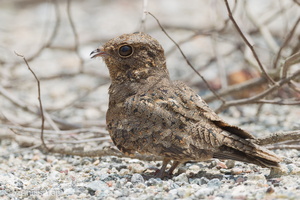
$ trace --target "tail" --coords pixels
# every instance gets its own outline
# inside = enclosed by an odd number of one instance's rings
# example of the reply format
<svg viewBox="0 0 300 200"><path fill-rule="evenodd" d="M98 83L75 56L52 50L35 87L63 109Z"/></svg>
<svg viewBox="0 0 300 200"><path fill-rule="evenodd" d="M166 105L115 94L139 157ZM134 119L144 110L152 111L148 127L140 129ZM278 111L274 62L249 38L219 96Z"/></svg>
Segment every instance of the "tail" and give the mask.
<svg viewBox="0 0 300 200"><path fill-rule="evenodd" d="M215 152L213 155L214 158L223 159L230 159L244 162L251 163L264 167L271 168L276 168L280 167L279 163L283 160L270 151L256 144L255 144L249 140L241 138L236 135L223 131L222 134L223 138L222 142L223 144L219 147L219 151Z"/></svg>

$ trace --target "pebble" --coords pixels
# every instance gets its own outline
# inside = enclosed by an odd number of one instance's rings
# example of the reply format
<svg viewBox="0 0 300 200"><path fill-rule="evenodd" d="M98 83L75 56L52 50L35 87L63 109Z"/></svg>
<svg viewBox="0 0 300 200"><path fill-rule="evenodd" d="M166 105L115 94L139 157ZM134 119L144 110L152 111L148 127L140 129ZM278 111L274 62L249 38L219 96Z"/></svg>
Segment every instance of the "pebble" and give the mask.
<svg viewBox="0 0 300 200"><path fill-rule="evenodd" d="M213 194L214 190L214 188L202 188L197 191L196 192L194 195L195 197L199 199L203 199L208 196Z"/></svg>
<svg viewBox="0 0 300 200"><path fill-rule="evenodd" d="M144 183L148 186L150 186L157 185L163 181L159 178L150 178L149 180Z"/></svg>
<svg viewBox="0 0 300 200"><path fill-rule="evenodd" d="M98 181L100 180L96 181L93 181L87 184L86 187L87 189L95 192L96 191L104 191L108 189L108 187L106 183L102 181Z"/></svg>
<svg viewBox="0 0 300 200"><path fill-rule="evenodd" d="M178 183L178 182L187 183L188 183L188 178L186 174L184 173L181 174L177 176L173 177L173 180Z"/></svg>
<svg viewBox="0 0 300 200"><path fill-rule="evenodd" d="M22 151L8 155L0 156L0 198L7 197L14 199L28 199L32 197L36 199L109 199L113 200L118 199L145 199L149 200L160 199L205 199L210 198L215 200L246 199L268 199L271 194L273 199L299 199L300 195L299 167L300 159L298 150L276 150L275 153L289 158L289 162L281 165L286 173L280 177L266 178L271 170L252 165L250 165L240 162L226 161L225 164L227 168L220 166L219 161L215 160L210 163L204 162L184 164L171 178L160 179L143 172L150 166L160 166L160 162L151 162L141 161L134 159L111 157L107 156L96 159L87 157L65 156L44 155L38 149L32 152ZM20 148L12 141L8 142L0 141L0 152L4 152L9 148ZM278 176L279 172L271 172Z"/></svg>
<svg viewBox="0 0 300 200"><path fill-rule="evenodd" d="M215 178L213 179L209 181L208 180L207 186L213 188L219 188L222 184L222 183L219 179Z"/></svg>
<svg viewBox="0 0 300 200"><path fill-rule="evenodd" d="M143 177L139 174L133 174L131 178L131 182L134 184L143 183L145 182Z"/></svg>
<svg viewBox="0 0 300 200"><path fill-rule="evenodd" d="M294 164L292 163L293 164L288 164L287 167L288 171L289 169L288 173L292 175L300 175L300 168Z"/></svg>
<svg viewBox="0 0 300 200"><path fill-rule="evenodd" d="M0 139L0 199L71 199L142 200L203 199L219 200L274 199L300 199L300 185L299 176L300 150L276 150L275 154L288 157L291 162L285 165L287 173L279 178L266 178L270 170L258 167L249 173L246 169L250 168L248 164L229 161L225 162L226 167L215 160L209 163L205 162L183 164L171 178L158 179L144 172L148 166L161 166L161 162L149 162L136 159L107 156L95 158L62 155L49 153L45 154L38 149L20 148L18 144L12 140L4 140ZM79 52L84 60L83 73L67 78L60 77L52 80L41 79L41 90L45 109L50 108L50 113L72 123L78 122L86 127L100 124L97 120L105 118L108 96L107 92L109 85L99 87L94 91L95 86L108 81L98 76L91 76L87 73L92 69L108 77L108 71L104 63L90 60L89 54L96 46L95 38L102 43L113 36L136 29L136 23L141 17L142 2L137 0L129 2L122 1L72 1L71 8L80 41ZM15 49L20 53L30 57L39 44L45 42L45 38L40 38L44 27L53 17L48 3L34 3L24 6L26 1L1 1L1 18L3 22L15 22L1 24L1 59L1 85L27 105L35 106L37 102L36 83L23 62L11 50ZM263 106L259 117L255 117L258 105L242 106L238 108L232 107L234 117L228 116L228 112L222 114L225 121L240 126L258 137L275 131L294 130L300 129L299 116L299 106L278 106L269 104ZM188 22L187 26L192 27L200 23L203 27L214 26L210 22L222 21L223 13L219 14L212 20L206 20L205 14L215 14L215 10L206 9L207 5L212 7L212 3L198 3L203 1L194 0L189 3L182 1L173 1L169 3L158 1L149 1L149 9L157 13L162 22L178 25ZM78 58L73 52L54 49L47 49L29 63L39 78L66 73L80 72ZM39 119L25 111L17 108L0 96L1 123L10 123L10 118L21 124L28 123L40 124ZM207 54L212 54L211 48L205 48L205 44L210 42L211 38L197 37L195 42L190 42L182 45L183 50L200 66L205 65ZM181 79L183 74L188 78L192 72L187 67L183 58L176 53L168 55L168 66L173 79ZM54 47L68 47L73 45L73 35L69 26L60 26L54 41ZM156 30L151 31L149 26L150 33L163 38L158 38L167 52L173 44L160 32ZM92 141L84 144L87 149L94 149L91 146L112 145L112 140L102 143ZM183 37L183 32L175 30L171 32L179 42ZM282 22L275 19L272 23L277 30L282 30ZM289 20L295 18L295 14L288 9L284 16ZM220 43L220 55L224 54L223 50L227 50L228 42L224 45ZM76 134L62 135L64 141L67 137L76 140ZM265 7L272 11L273 1L268 0ZM70 24L64 15L60 20L62 25ZM230 63L237 56L227 56L226 64ZM209 81L212 72L202 69ZM65 106L77 99L73 106ZM27 53L28 44L33 47ZM61 4L59 9L64 9L65 4ZM78 97L88 93L83 99ZM213 6L219 8L223 3ZM257 14L257 9L250 9ZM189 13L185 15L177 11ZM149 23L154 21L148 17ZM240 61L232 64L240 65ZM258 9L261 14L264 9ZM20 7L18 2L23 2ZM194 79L189 84L193 85Z"/></svg>
<svg viewBox="0 0 300 200"><path fill-rule="evenodd" d="M209 181L210 180L205 177L200 177L202 178L196 178L190 181L191 184L195 184L200 185L207 184Z"/></svg>

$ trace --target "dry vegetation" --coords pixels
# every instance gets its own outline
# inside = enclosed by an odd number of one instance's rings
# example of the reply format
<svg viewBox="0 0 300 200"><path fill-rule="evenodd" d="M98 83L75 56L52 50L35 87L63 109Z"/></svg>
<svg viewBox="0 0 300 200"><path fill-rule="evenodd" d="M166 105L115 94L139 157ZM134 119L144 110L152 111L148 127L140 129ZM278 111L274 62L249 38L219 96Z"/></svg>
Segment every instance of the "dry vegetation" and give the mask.
<svg viewBox="0 0 300 200"><path fill-rule="evenodd" d="M126 31L144 30L152 35L159 36L165 48L169 64L175 67L170 69L172 76L186 82L198 91L202 91L204 99L209 103L215 103L217 112L221 112L229 108L251 104L258 104L258 113L263 104L276 104L300 107L300 29L299 0L280 1L259 7L255 3L247 1L214 1L208 4L202 2L203 6L211 10L197 14L191 14L190 19L196 23L183 22L186 17L176 23L178 16L171 20L171 11L165 16L157 9L152 9L152 1L144 1L143 8L140 1L129 2L119 1L113 5L107 1L88 1L84 3L80 1L18 1L3 3L2 8L7 10L3 17L7 24L1 28L2 41L0 62L1 66L0 77L0 139L8 138L17 141L20 147L41 148L45 151L84 156L102 156L107 155L124 156L111 145L109 136L105 128L105 113L107 105L107 90L109 83L109 77L104 65L99 68L99 62L91 62L87 56L98 44ZM261 145L280 143L269 148L300 148L300 130L293 130L289 132L279 133L257 140ZM135 9L140 11L125 19L128 23L113 21L112 14L104 11L108 8L120 11L119 6L131 12ZM131 18L136 20L137 28L117 28L119 23L133 25ZM161 159L137 155L139 159L148 160ZM20 17L13 18L11 14L20 12ZM29 17L21 23L21 16ZM102 29L96 34L92 34L95 29ZM209 21L202 26L197 22ZM80 11L85 6L91 10ZM129 15L124 10L121 15ZM17 23L10 23L14 18ZM34 19L35 14L40 19ZM32 14L26 13L32 10ZM188 13L178 13L183 15Z"/></svg>

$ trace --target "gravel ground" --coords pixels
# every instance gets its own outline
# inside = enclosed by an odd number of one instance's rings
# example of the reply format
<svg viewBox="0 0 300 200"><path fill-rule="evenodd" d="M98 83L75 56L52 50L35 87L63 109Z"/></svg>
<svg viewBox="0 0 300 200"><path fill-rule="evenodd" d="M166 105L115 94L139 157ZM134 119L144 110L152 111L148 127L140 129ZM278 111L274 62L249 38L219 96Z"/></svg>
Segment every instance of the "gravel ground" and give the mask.
<svg viewBox="0 0 300 200"><path fill-rule="evenodd" d="M92 158L53 154L45 154L38 150L22 149L13 141L2 139L0 147L0 196L4 199L121 199L300 199L299 165L300 161L300 151L294 150L276 150L277 154L288 158L289 162L282 164L287 174L280 177L268 177L269 170L250 164L238 162L213 160L208 162L188 163L181 166L171 178L162 180L153 176L155 170L160 167L161 162L147 162L134 159L111 157ZM294 109L285 120L281 120L281 116L275 116L279 113L288 113L293 107L266 106L261 115L262 120L253 122L249 121L247 116L236 118L223 116L228 121L235 123L241 123L243 128L251 131L262 133L269 130L276 131L284 129L280 124L284 123L286 128L299 128L299 124L293 120L300 112L299 108ZM245 107L244 111L254 110L254 107Z"/></svg>
<svg viewBox="0 0 300 200"><path fill-rule="evenodd" d="M11 140L0 140L0 199L217 199L266 199L300 199L300 150L276 150L276 154L288 158L289 162L282 165L287 174L280 177L268 177L269 170L246 163L214 160L209 162L193 163L186 163L176 170L174 176L164 180L153 178L156 168L160 168L161 162L147 162L134 159L110 157L92 158L53 154L45 154L39 150L30 148L20 148L17 143ZM108 80L100 78L109 75L103 62L90 60L89 54L98 44L123 33L130 33L138 30L143 12L142 1L138 0L127 1L87 0L85 1L71 1L72 14L79 38L79 53L84 61L86 71L97 71L101 76L89 76L82 74L69 78L44 79L41 84L42 96L44 108L53 108L60 117L64 117L73 123L93 125L100 126L99 120L103 121L107 107L107 84L74 105L62 108L79 95L92 90L98 84ZM48 39L55 23L54 7L50 1L34 1L17 0L13 1L0 1L1 38L0 57L1 63L0 84L26 105L37 105L36 82L24 64L16 65L23 61L13 53L14 51L30 58ZM160 19L163 24L174 26L195 27L200 30L209 30L213 27L221 27L227 15L223 2L193 0L185 1L163 0L150 0L148 9ZM246 106L240 109L232 108L221 116L228 122L237 125L258 136L278 131L300 130L300 107L296 107L265 105L260 115L256 117L256 106ZM46 49L29 64L39 77L57 76L63 73L77 72L80 64L74 50L68 51L74 47L74 36L66 12L66 1L59 1L60 21L57 35L54 39L52 48ZM172 79L189 80L192 72L178 51L171 51L173 45L160 30L153 18L147 16L146 31L159 40L166 51L168 66ZM209 56L214 56L214 41L209 37L199 36L193 42L185 43L180 47L197 67L204 65ZM0 96L0 113L2 118L15 124L28 124L39 128L40 122L37 116L26 112ZM288 2L262 1L249 1L254 16L263 17L269 11ZM286 23L279 20L283 19L293 21L299 13L295 5L292 9L269 26L272 34L287 29ZM237 35L229 31L216 40L219 54L227 52L230 41L236 40ZM259 55L266 65L273 62L274 56L270 56L260 39L253 38L261 50ZM241 66L242 54L224 59L227 71ZM193 33L181 30L176 31L171 29L169 32L176 41L180 42ZM214 66L200 72L209 80L214 78L216 71L209 71L218 68ZM242 29L251 30L252 24L248 21L242 21L244 17L240 17ZM1 128L0 133L8 130ZM95 143L86 145L96 146Z"/></svg>

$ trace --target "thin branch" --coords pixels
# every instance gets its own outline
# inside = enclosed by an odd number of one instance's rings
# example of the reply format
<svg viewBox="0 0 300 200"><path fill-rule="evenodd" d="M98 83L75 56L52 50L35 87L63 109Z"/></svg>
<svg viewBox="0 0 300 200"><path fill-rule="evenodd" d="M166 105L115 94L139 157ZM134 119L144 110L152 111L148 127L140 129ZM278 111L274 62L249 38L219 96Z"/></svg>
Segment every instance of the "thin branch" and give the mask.
<svg viewBox="0 0 300 200"><path fill-rule="evenodd" d="M222 97L229 95L232 95L242 91L242 90L246 89L250 89L254 87L259 86L263 84L267 83L267 81L265 78L261 77L257 78L256 78L243 82L242 83L230 86L229 87L218 92L218 95ZM216 96L210 94L202 97L202 99L208 103L213 101L216 100Z"/></svg>
<svg viewBox="0 0 300 200"><path fill-rule="evenodd" d="M70 0L68 0L67 3L67 14L69 22L71 26L72 31L74 36L74 43L75 43L74 45L75 51L79 59L80 63L80 72L83 72L83 67L84 61L79 52L79 40L76 28L71 15L71 7L70 9L71 5Z"/></svg>
<svg viewBox="0 0 300 200"><path fill-rule="evenodd" d="M280 100L273 99L275 100L258 100L253 102L253 103L268 104L284 105L300 105L300 101L290 100L286 100L278 99Z"/></svg>
<svg viewBox="0 0 300 200"><path fill-rule="evenodd" d="M299 17L294 25L292 29L287 36L285 40L279 50L276 56L273 67L275 69L277 68L278 62L281 56L282 51L287 45L292 38L298 25L300 21L300 17Z"/></svg>
<svg viewBox="0 0 300 200"><path fill-rule="evenodd" d="M300 93L300 88L298 87L297 86L296 82L292 81L289 83L290 88L294 90L296 92Z"/></svg>
<svg viewBox="0 0 300 200"><path fill-rule="evenodd" d="M256 101L266 96L275 90L281 87L285 84L289 83L291 80L300 75L300 70L298 70L292 75L288 77L277 82L277 83L266 90L260 93L255 96L249 98L236 100L230 101L228 101L222 104L216 111L217 112L219 112L231 106L241 105L245 104L256 103Z"/></svg>
<svg viewBox="0 0 300 200"><path fill-rule="evenodd" d="M19 99L12 95L4 88L0 86L0 94L10 101L15 105L26 111L27 111L36 115L36 114L40 115L40 111L39 113L34 107L27 105L23 102L19 100ZM81 125L77 124L74 124L66 121L66 120L53 116L51 116L51 119L55 122L63 126L64 126L65 130L67 128L81 128ZM45 111L44 113L46 113Z"/></svg>
<svg viewBox="0 0 300 200"><path fill-rule="evenodd" d="M296 3L299 7L300 6L300 2L297 0L293 0L295 4Z"/></svg>
<svg viewBox="0 0 300 200"><path fill-rule="evenodd" d="M107 130L99 128L81 128L81 129L63 130L58 131L48 130L44 129L44 134L55 135L61 135L78 134L83 134L90 133L99 134L104 136L109 134ZM10 125L0 124L0 128L6 128L14 130L17 130L21 132L29 132L34 134L36 133L40 133L41 131L41 129L18 126L14 126Z"/></svg>
<svg viewBox="0 0 300 200"><path fill-rule="evenodd" d="M60 23L60 16L58 4L57 0L52 0L52 1L54 5L56 17L55 22L55 24L53 28L52 32L48 40L38 49L36 53L34 53L31 57L27 58L28 63L40 55L44 49L49 47L52 43L58 32L58 30Z"/></svg>
<svg viewBox="0 0 300 200"><path fill-rule="evenodd" d="M256 53L256 52L253 47L242 32L239 27L233 16L231 11L227 0L223 0L225 1L225 3L228 13L229 17L233 23L238 32L244 41L250 49L258 64L263 74L268 80L270 82L273 84L275 84L275 81L268 75L260 61Z"/></svg>
<svg viewBox="0 0 300 200"><path fill-rule="evenodd" d="M148 0L143 0L143 11L142 15L140 28L140 32L144 32L145 30L145 23L147 15Z"/></svg>
<svg viewBox="0 0 300 200"><path fill-rule="evenodd" d="M48 143L51 144L64 144L62 143L69 144L79 144L93 142L97 142L102 141L100 142L107 141L111 141L111 137L109 136L105 136L107 137L90 138L88 139L72 140L60 140L62 139L52 142Z"/></svg>
<svg viewBox="0 0 300 200"><path fill-rule="evenodd" d="M289 67L295 64L300 62L300 52L298 52L293 55L287 58L284 63L282 67L282 72L281 79L284 78L286 78Z"/></svg>
<svg viewBox="0 0 300 200"><path fill-rule="evenodd" d="M24 56L19 54L15 52L15 54L23 59L26 65L29 70L33 75L36 80L38 88L38 98L40 110L41 118L42 122L41 123L41 133L40 138L42 142L42 144L47 150L48 148L46 144L45 145L44 136L44 122L45 120L44 115L42 102L41 98L40 83L39 79L38 78L34 72L30 67L25 57Z"/></svg>
<svg viewBox="0 0 300 200"><path fill-rule="evenodd" d="M264 145L273 144L285 141L292 140L299 140L300 138L300 130L296 130L294 131L282 132L274 133L269 136L268 136L261 138L257 139L256 143L260 145Z"/></svg>
<svg viewBox="0 0 300 200"><path fill-rule="evenodd" d="M223 26L224 27L222 27L218 30L216 31L219 32L223 32L227 26L229 21L230 21L230 18L228 18L224 21ZM235 0L234 5L232 11L233 14L238 7L237 4L238 2L239 1Z"/></svg>
<svg viewBox="0 0 300 200"><path fill-rule="evenodd" d="M273 53L277 52L279 48L276 41L272 35L270 31L267 27L267 25L263 24L260 18L260 16L254 15L251 11L251 7L250 9L247 5L248 1L243 1L247 16L248 16L251 21L258 29L262 35L266 42L266 43L269 47Z"/></svg>
<svg viewBox="0 0 300 200"><path fill-rule="evenodd" d="M224 103L226 101L215 92L217 91L214 91L206 80L193 66L187 58L180 47L176 42L166 31L160 23L159 21L152 13L148 12L147 13L149 14L156 20L158 24L161 29L170 40L175 44L182 55L186 61L187 63L194 71L203 81L211 92L220 100Z"/></svg>

